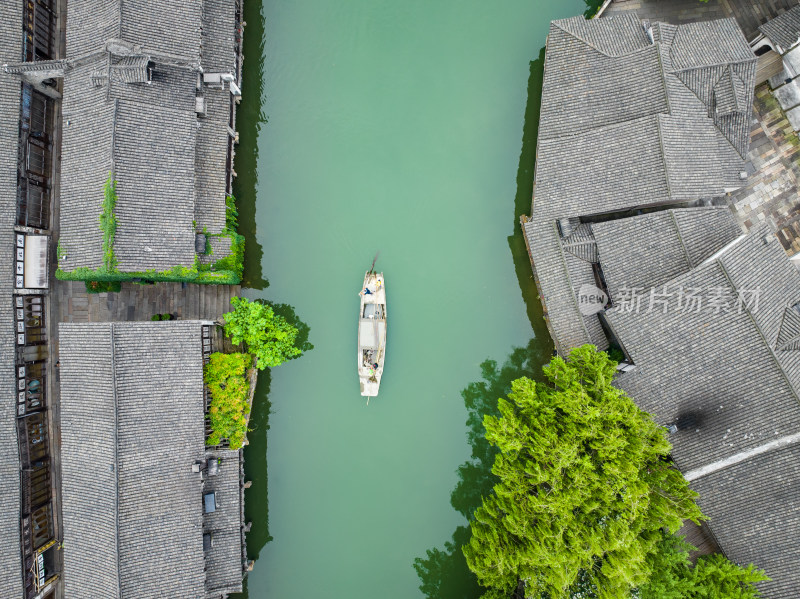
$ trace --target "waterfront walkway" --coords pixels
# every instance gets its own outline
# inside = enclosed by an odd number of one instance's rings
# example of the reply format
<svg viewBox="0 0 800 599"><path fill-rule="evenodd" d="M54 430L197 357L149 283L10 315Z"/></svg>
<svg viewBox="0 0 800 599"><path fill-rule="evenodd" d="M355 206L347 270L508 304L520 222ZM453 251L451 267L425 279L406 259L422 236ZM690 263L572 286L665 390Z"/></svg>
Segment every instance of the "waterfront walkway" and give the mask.
<svg viewBox="0 0 800 599"><path fill-rule="evenodd" d="M133 283L123 283L120 292L93 294L86 293L84 282L64 281L55 281L51 291L51 308L54 325L51 329L52 352L58 354L58 334L57 323L64 322L149 321L156 315L171 314L173 319L219 321L223 314L231 310L231 298L240 295L241 285L203 285L172 283L159 283L151 285L141 285ZM218 351L232 351L237 350L222 333L219 327L215 327L213 342L214 349Z"/></svg>
<svg viewBox="0 0 800 599"><path fill-rule="evenodd" d="M676 24L680 24L729 17L735 17L748 42L758 35L758 26L775 17L796 5L796 0L710 0L704 3L697 0L614 0L606 9L602 16L605 17L627 12L635 12L639 18Z"/></svg>
<svg viewBox="0 0 800 599"><path fill-rule="evenodd" d="M175 318L187 320L219 320L223 313L231 311L230 298L239 295L241 287L237 285L200 285L188 284L184 287L179 283L160 283L152 285L141 285L133 283L123 283L121 291L116 293L87 294L83 282L59 281L54 284L52 293L54 316L59 322L133 321L150 320L154 314L172 314Z"/></svg>
<svg viewBox="0 0 800 599"><path fill-rule="evenodd" d="M673 0L669 1L657 0L614 0L606 9L602 16L606 17L622 13L635 12L639 18L676 24L682 24L705 20L719 19L729 16L724 7L721 0L713 0L703 3L698 0Z"/></svg>

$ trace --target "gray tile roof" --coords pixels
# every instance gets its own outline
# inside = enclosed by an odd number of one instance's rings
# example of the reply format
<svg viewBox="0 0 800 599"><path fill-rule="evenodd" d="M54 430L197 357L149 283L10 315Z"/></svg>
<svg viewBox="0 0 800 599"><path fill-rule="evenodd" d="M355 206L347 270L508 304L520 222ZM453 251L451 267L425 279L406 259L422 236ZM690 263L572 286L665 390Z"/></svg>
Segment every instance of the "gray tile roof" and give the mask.
<svg viewBox="0 0 800 599"><path fill-rule="evenodd" d="M582 16L552 23L547 44L545 82L542 92L542 111L538 139L551 139L574 134L584 134L587 130L632 120L666 111L668 107L657 47L649 44L640 21L632 15L623 15L588 22ZM615 43L619 35L619 48Z"/></svg>
<svg viewBox="0 0 800 599"><path fill-rule="evenodd" d="M210 233L219 233L225 225L225 204L217 199L226 196L228 185L226 165L229 151L232 152L233 139L230 135L229 122L233 99L228 89L217 89L206 87L204 93L207 111L205 115L198 119L198 132L195 156L197 176L196 185L196 203L195 210L197 222L206 225Z"/></svg>
<svg viewBox="0 0 800 599"><path fill-rule="evenodd" d="M596 286L596 281L592 264L569 253L564 253L564 260L568 274L573 294L578 295L582 286L587 285ZM595 345L600 349L606 349L608 346L607 338L603 330L599 320L595 314L582 316L583 324L588 335L591 343Z"/></svg>
<svg viewBox="0 0 800 599"><path fill-rule="evenodd" d="M87 90L85 95L66 93L63 100L62 163L60 186L60 240L66 257L61 266L69 270L79 267L97 268L102 262L103 258L102 244L103 239L98 220L102 205L104 185L113 169L112 135L115 119L115 103L101 101L101 90ZM93 131L105 131L105 135L93 136L86 133ZM85 72L84 84L89 85L89 73Z"/></svg>
<svg viewBox="0 0 800 599"><path fill-rule="evenodd" d="M606 345L605 336L596 334L599 323L596 316L583 317L579 311L575 293L580 287L580 277L576 277L575 283L571 279L571 271L561 244L555 221L528 221L524 226L524 233L528 241L531 253L535 257L534 268L547 301L543 302L550 324L554 331L555 346L563 352L565 348L575 347L585 343L594 343L602 348ZM556 280L561 284L551 284Z"/></svg>
<svg viewBox="0 0 800 599"><path fill-rule="evenodd" d="M186 149L194 146L197 132L196 117L191 111L173 109L169 105L153 106L147 111L133 102L119 101L113 137L115 143L114 159L118 198L115 212L118 222L114 249L121 271L140 271L152 268L161 271L176 265L192 266L194 259L194 198L195 168L194 155Z"/></svg>
<svg viewBox="0 0 800 599"><path fill-rule="evenodd" d="M201 2L183 2L166 10L163 3L156 0L109 0L99 3L95 0L70 0L67 16L67 57L72 58L103 50L107 40L123 40L141 47L144 51L199 61L200 56L201 18Z"/></svg>
<svg viewBox="0 0 800 599"><path fill-rule="evenodd" d="M202 66L205 72L214 73L236 73L236 56L235 47L237 36L237 30L236 15L238 0L204 0L202 7Z"/></svg>
<svg viewBox="0 0 800 599"><path fill-rule="evenodd" d="M195 169L194 156L186 149L194 147L197 131L194 109L195 77L190 71L167 66L157 71L152 84L131 84L112 80L111 85L94 86L91 73L108 68L108 57L67 72L64 89L61 200L61 244L68 257L60 264L66 271L83 266L97 269L102 263L102 233L99 227L105 184L112 171L117 182L117 202L115 211L118 221L114 249L120 271L166 270L176 265L191 266L194 261L194 201Z"/></svg>
<svg viewBox="0 0 800 599"><path fill-rule="evenodd" d="M667 282L671 305L664 313L660 304L651 311L644 300L639 310L627 311L620 305L605 314L612 328L637 366L635 371L622 377L620 383L642 407L663 424L675 422L688 412L696 415L697 424L672 436L675 462L685 471L761 444L778 434L786 435L800 430L800 377L797 368L798 357L794 351L775 352L775 347L785 307L800 301L800 273L786 258L776 239L764 245L765 228L759 230L728 246L722 254ZM677 309L680 290L698 289L703 302L700 311ZM750 291L760 289L757 310L738 310L735 290ZM708 302L713 289L727 289L728 310L715 313Z"/></svg>
<svg viewBox="0 0 800 599"><path fill-rule="evenodd" d="M17 440L14 386L15 379L14 364L15 339L13 327L12 296L13 274L11 260L0 261L0 327L0 383L5 392L0 408L0 516L0 597L21 597L23 592L20 546L20 466ZM19 141L20 84L18 79L0 71L0 239L5 249L14 246L14 227L16 216L17 172L17 152ZM22 38L23 6L21 0L5 0L0 8L0 62L22 59Z"/></svg>
<svg viewBox="0 0 800 599"><path fill-rule="evenodd" d="M231 249L232 240L230 236L210 236L206 238L211 247L211 253L199 255L199 260L201 264L212 264L233 254Z"/></svg>
<svg viewBox="0 0 800 599"><path fill-rule="evenodd" d="M753 563L766 571L773 581L758 584L763 597L771 599L792 599L797 596L799 564L795 532L800 528L800 446L795 445L762 455L699 479L690 486L700 494L699 504L704 513L713 515L710 524L716 539L724 549L729 558L743 564Z"/></svg>
<svg viewBox="0 0 800 599"><path fill-rule="evenodd" d="M163 62L151 62L153 69L153 82L149 84L131 84L124 82L119 78L112 78L111 86L105 94L108 99L117 99L141 105L142 112L165 106L194 117L195 113L195 101L197 82L197 73L192 69ZM77 86L69 91L74 94L86 93L85 87ZM98 62L104 69L107 62L105 58ZM169 130L170 121L165 121L165 131ZM65 82L65 94L67 83L71 82L72 73Z"/></svg>
<svg viewBox="0 0 800 599"><path fill-rule="evenodd" d="M782 54L786 52L796 45L800 40L800 5L795 7L773 19L768 21L759 27L759 30L777 46L776 50Z"/></svg>
<svg viewBox="0 0 800 599"><path fill-rule="evenodd" d="M195 152L195 192L194 220L207 226L208 233L220 233L225 226L226 218L226 209L224 201L220 202L219 197L225 198L227 191L227 157L232 140L229 134L227 123L207 118L199 120Z"/></svg>
<svg viewBox="0 0 800 599"><path fill-rule="evenodd" d="M215 523L222 537L239 538L239 560L230 562L232 542L219 544L226 551L212 563L214 572L204 573L203 532L209 525L203 513L204 484L200 474L192 472L192 464L206 457L205 445L201 323L194 321L63 324L59 324L60 352L62 452L62 500L64 539L64 581L66 594L76 599L102 597L113 599L171 597L206 598L208 588L235 586L233 571L241 578L241 490L235 490L241 467L238 452L228 452L219 471L220 501Z"/></svg>
<svg viewBox="0 0 800 599"><path fill-rule="evenodd" d="M120 0L112 0L99 3L92 0L72 0L67 11L67 25L69 36L66 46L67 56L71 58L77 57L100 50L109 39L118 39L120 35Z"/></svg>
<svg viewBox="0 0 800 599"><path fill-rule="evenodd" d="M658 143L659 127L658 117L654 115L590 129L567 137L539 138L536 167L536 184L532 218L556 218L604 213L632 207L636 205L668 201L670 197L663 154Z"/></svg>
<svg viewBox="0 0 800 599"><path fill-rule="evenodd" d="M564 278L564 251L554 227L556 219L589 216L719 196L742 185L741 174L748 145L756 60L733 19L678 26L655 23L650 30L631 14L589 21L579 17L552 22L546 53L531 222L524 227L557 347L562 352L593 339ZM723 97L724 79L730 82L728 95ZM712 93L717 85L719 100Z"/></svg>
<svg viewBox="0 0 800 599"><path fill-rule="evenodd" d="M775 342L775 349L779 351L800 349L800 311L794 307L789 306L784 309L778 336Z"/></svg>
<svg viewBox="0 0 800 599"><path fill-rule="evenodd" d="M713 87L712 93L714 100L714 109L717 115L723 116L743 110L746 105L746 95L745 84L739 76L728 68Z"/></svg>
<svg viewBox="0 0 800 599"><path fill-rule="evenodd" d="M114 250L120 272L164 271L177 266L190 267L194 264L194 225L219 234L225 225L225 198L228 188L228 156L232 151L230 90L198 85L202 72L236 73L237 0L208 0L182 5L180 18L164 18L163 7L149 0L111 1L98 8L93 1L78 0L70 5L67 38L73 44L68 53L73 59L66 68L63 105L64 125L61 195L61 243L67 257L59 266L68 271L81 267L96 269L103 264L102 233L99 226L104 184L112 171L117 181L117 228ZM206 113L199 116L196 111L198 94L205 98ZM148 68L152 73L152 82L147 83Z"/></svg>
<svg viewBox="0 0 800 599"><path fill-rule="evenodd" d="M672 279L687 272L740 235L741 231L727 207L709 207L666 210L629 218L608 221L591 225L597 246L599 260L612 301L623 295L621 288L638 288L649 292L649 288L658 288Z"/></svg>
<svg viewBox="0 0 800 599"><path fill-rule="evenodd" d="M218 475L207 477L204 486L204 493L215 492L218 510L204 516L203 531L212 535L212 546L206 553L206 592L208 597L218 597L223 594L242 591L243 550L242 527L244 523L243 504L243 473L242 451L215 451L210 454L211 459L217 458L220 462Z"/></svg>
<svg viewBox="0 0 800 599"><path fill-rule="evenodd" d="M670 436L674 462L685 473L757 448L800 432L800 348L791 342L800 330L795 306L800 300L800 274L765 225L732 242L700 264L666 283L670 303L665 311L659 304L651 311L646 303L628 312L622 303L604 315L637 368L621 376L616 383L661 424L676 424L679 430ZM700 503L724 552L731 560L763 566L775 580L762 586L766 596L776 599L795 597L800 578L800 555L785 544L792 538L800 517L796 490L798 483L796 444L788 449L773 449L698 478L691 484L701 494ZM695 289L702 301L699 309L689 309L685 294ZM718 312L712 297L722 298ZM739 291L746 302L737 305ZM596 232L602 261L602 244ZM682 294L683 310L677 303Z"/></svg>
<svg viewBox="0 0 800 599"><path fill-rule="evenodd" d="M569 236L562 238L561 243L564 250L576 257L586 262L595 263L599 261L597 243L592 228L591 224L579 224Z"/></svg>
<svg viewBox="0 0 800 599"><path fill-rule="evenodd" d="M704 67L744 62L750 62L754 60L754 56L739 26L734 18L688 23L677 26L670 48L670 54L672 58L672 67L677 71L684 71Z"/></svg>

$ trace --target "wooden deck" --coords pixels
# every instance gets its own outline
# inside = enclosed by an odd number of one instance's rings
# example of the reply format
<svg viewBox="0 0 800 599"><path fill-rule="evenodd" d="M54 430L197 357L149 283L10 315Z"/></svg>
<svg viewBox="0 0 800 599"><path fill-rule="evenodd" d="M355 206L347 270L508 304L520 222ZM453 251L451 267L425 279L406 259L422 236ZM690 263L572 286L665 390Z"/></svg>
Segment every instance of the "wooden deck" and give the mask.
<svg viewBox="0 0 800 599"><path fill-rule="evenodd" d="M183 319L218 320L225 312L230 311L230 299L240 293L240 286L217 285L188 285L184 288L180 283L158 283L154 285L142 285L123 282L121 292L115 293L87 294L83 282L57 281L51 293L53 304L53 316L60 322L133 321L150 320L154 314L173 314L176 318Z"/></svg>
<svg viewBox="0 0 800 599"><path fill-rule="evenodd" d="M758 57L756 73L756 86L757 86L765 82L771 77L780 73L783 69L783 63L780 55L771 50Z"/></svg>
<svg viewBox="0 0 800 599"><path fill-rule="evenodd" d="M188 285L184 288L180 283L158 283L154 285L142 285L131 283L123 283L120 293L87 294L84 282L54 281L50 294L51 318L54 323L68 322L148 321L156 314L171 314L178 319L219 321L224 313L231 310L231 298L240 295L241 287L237 285ZM215 331L213 342L216 351L230 351L234 349L219 331ZM57 354L58 342L57 325L50 329L52 353Z"/></svg>

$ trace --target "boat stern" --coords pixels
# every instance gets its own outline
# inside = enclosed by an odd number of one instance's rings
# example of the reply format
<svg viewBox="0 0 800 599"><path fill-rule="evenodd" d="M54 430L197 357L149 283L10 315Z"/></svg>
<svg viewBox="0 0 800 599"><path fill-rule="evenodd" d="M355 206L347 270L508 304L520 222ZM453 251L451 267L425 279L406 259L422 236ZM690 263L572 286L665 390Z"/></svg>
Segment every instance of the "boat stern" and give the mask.
<svg viewBox="0 0 800 599"><path fill-rule="evenodd" d="M361 396L368 397L374 397L378 395L379 389L379 382L378 382L363 378L360 378L360 386Z"/></svg>

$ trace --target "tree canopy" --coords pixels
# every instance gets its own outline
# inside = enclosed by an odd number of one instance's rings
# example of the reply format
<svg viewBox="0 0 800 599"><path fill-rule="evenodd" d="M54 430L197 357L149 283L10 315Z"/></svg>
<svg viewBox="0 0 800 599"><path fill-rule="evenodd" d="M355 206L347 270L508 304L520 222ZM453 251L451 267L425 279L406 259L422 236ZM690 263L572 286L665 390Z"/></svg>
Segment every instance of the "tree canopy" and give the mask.
<svg viewBox="0 0 800 599"><path fill-rule="evenodd" d="M499 449L491 471L500 479L473 517L470 542L462 548L469 566L488 590L484 597L499 598L515 594L538 599L545 593L552 599L568 597L579 587L589 589L601 599L630 597L630 591L648 581L652 561L662 539L662 528L674 534L685 518L698 522L702 516L686 481L667 459L670 447L663 430L624 393L611 385L616 365L606 354L589 345L574 350L568 362L556 356L544 370L547 383L537 383L525 377L514 381L508 399L498 400L499 416L485 416L486 439Z"/></svg>
<svg viewBox="0 0 800 599"><path fill-rule="evenodd" d="M233 311L223 315L224 323L224 331L234 344L244 343L250 353L257 358L256 365L260 369L277 366L289 359L299 356L302 352L296 345L298 329L281 316L276 314L271 306L261 301L250 301L245 298L231 298Z"/></svg>
<svg viewBox="0 0 800 599"><path fill-rule="evenodd" d="M752 564L744 567L734 564L720 554L699 557L694 568L689 559L689 551L695 548L679 537L665 534L658 551L652 556L650 579L638 589L635 595L637 599L757 599L761 595L753 584L768 579L764 572L755 568Z"/></svg>

